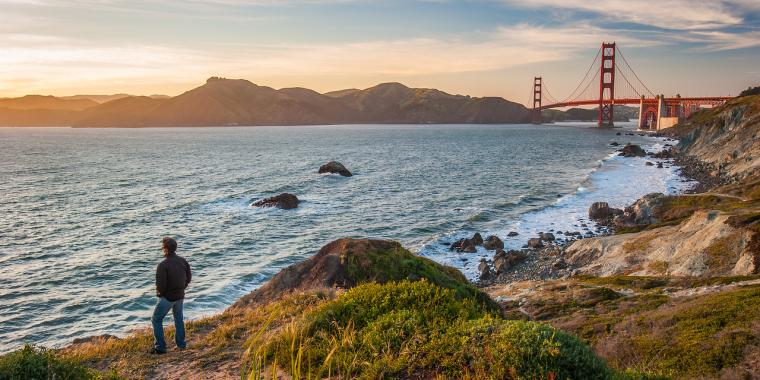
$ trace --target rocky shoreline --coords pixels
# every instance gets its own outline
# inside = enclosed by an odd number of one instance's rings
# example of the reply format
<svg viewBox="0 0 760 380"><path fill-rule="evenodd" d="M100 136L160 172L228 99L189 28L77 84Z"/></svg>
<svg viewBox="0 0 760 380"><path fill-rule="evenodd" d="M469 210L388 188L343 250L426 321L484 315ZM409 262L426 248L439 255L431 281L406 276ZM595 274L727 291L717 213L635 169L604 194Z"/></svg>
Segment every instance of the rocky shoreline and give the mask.
<svg viewBox="0 0 760 380"><path fill-rule="evenodd" d="M482 288L525 281L545 281L569 278L578 274L582 265L567 261L567 249L578 240L589 238L614 235L618 229L643 224L650 224L651 220L641 221L636 219L649 218L651 206L662 194L650 194L634 202L623 210L610 208L605 202L596 202L589 206L589 224L583 223L577 226L582 232L559 231L549 230L550 239L544 239L540 231L538 237L530 238L522 249L506 251L506 256L512 258L507 265L501 265L499 256L505 253L497 250L492 260L481 259L478 270L480 274L478 279L474 281L475 285ZM677 149L671 144L672 139L658 134L650 134L654 137L665 137L667 142L662 150L657 152L647 152L635 145L626 145L617 150L622 157L650 157L666 160L667 166L677 166L683 182L693 182L694 186L683 192L687 194L703 193L714 187L730 182L729 178L720 175L713 166L701 161L697 157L680 155ZM543 243L535 247L530 243L539 240ZM565 239L554 239L554 232ZM663 168L663 163L659 162L656 167ZM645 163L650 166L655 166L649 162ZM613 224L613 219L619 222Z"/></svg>

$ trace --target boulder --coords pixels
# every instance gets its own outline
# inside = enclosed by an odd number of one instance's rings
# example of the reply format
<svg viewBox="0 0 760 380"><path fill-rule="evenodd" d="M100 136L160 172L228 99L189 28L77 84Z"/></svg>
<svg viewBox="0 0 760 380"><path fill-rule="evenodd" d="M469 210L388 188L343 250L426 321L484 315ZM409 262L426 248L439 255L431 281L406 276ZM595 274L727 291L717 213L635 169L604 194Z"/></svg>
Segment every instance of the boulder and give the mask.
<svg viewBox="0 0 760 380"><path fill-rule="evenodd" d="M502 249L504 248L504 244L502 240L498 237L494 235L489 235L483 243L484 248L488 250Z"/></svg>
<svg viewBox="0 0 760 380"><path fill-rule="evenodd" d="M657 215L656 208L663 203L666 197L663 193L651 193L639 199L632 205L626 208L624 214L615 216L613 223L616 227L630 227L658 223L659 219Z"/></svg>
<svg viewBox="0 0 760 380"><path fill-rule="evenodd" d="M481 259L478 269L480 273L480 280L483 281L488 280L492 278L493 274L490 267L485 259Z"/></svg>
<svg viewBox="0 0 760 380"><path fill-rule="evenodd" d="M617 132L616 135L619 136L622 134L619 132Z"/></svg>
<svg viewBox="0 0 760 380"><path fill-rule="evenodd" d="M476 246L483 244L483 240L481 235L479 233L475 233L472 238L468 239L467 238L463 238L454 243L450 246L450 250L455 250L458 252L462 252L473 253L477 252Z"/></svg>
<svg viewBox="0 0 760 380"><path fill-rule="evenodd" d="M327 173L338 174L345 177L351 177L352 173L342 164L336 161L331 161L319 167L318 173L321 174Z"/></svg>
<svg viewBox="0 0 760 380"><path fill-rule="evenodd" d="M475 245L471 244L467 244L459 250L458 250L459 252L470 253L476 253L477 251L477 249Z"/></svg>
<svg viewBox="0 0 760 380"><path fill-rule="evenodd" d="M608 202L595 202L590 206L589 211L589 218L600 224L607 224L611 221L614 216L623 214L623 210L618 209L609 207ZM585 223L581 225L585 228Z"/></svg>
<svg viewBox="0 0 760 380"><path fill-rule="evenodd" d="M250 205L256 207L275 207L283 209L292 209L297 208L300 201L295 195L288 193L283 193L273 197L260 200L255 202Z"/></svg>
<svg viewBox="0 0 760 380"><path fill-rule="evenodd" d="M507 235L509 237L514 237L519 235L520 234L514 231L510 231Z"/></svg>
<svg viewBox="0 0 760 380"><path fill-rule="evenodd" d="M622 149L620 155L626 157L642 157L646 156L646 152L639 145L631 144L626 144Z"/></svg>
<svg viewBox="0 0 760 380"><path fill-rule="evenodd" d="M473 245L481 245L485 242L484 241L482 237L481 234L476 232L470 240Z"/></svg>
<svg viewBox="0 0 760 380"><path fill-rule="evenodd" d="M618 146L621 145L617 142L614 142L614 141L609 144L612 146Z"/></svg>
<svg viewBox="0 0 760 380"><path fill-rule="evenodd" d="M656 166L656 167L660 169L663 168L663 164L662 162L658 162Z"/></svg>
<svg viewBox="0 0 760 380"><path fill-rule="evenodd" d="M512 250L506 251L499 249L494 256L493 263L494 261L494 268L497 274L504 273L525 259L526 255L522 251Z"/></svg>
<svg viewBox="0 0 760 380"><path fill-rule="evenodd" d="M654 166L654 163L650 162L651 161L646 161L645 164L647 166Z"/></svg>
<svg viewBox="0 0 760 380"><path fill-rule="evenodd" d="M551 233L544 233L540 235L541 239L542 240L548 242L554 241L555 240L555 236Z"/></svg>
<svg viewBox="0 0 760 380"><path fill-rule="evenodd" d="M541 238L532 238L528 240L527 244L529 248L535 249L544 247L543 240L542 242Z"/></svg>

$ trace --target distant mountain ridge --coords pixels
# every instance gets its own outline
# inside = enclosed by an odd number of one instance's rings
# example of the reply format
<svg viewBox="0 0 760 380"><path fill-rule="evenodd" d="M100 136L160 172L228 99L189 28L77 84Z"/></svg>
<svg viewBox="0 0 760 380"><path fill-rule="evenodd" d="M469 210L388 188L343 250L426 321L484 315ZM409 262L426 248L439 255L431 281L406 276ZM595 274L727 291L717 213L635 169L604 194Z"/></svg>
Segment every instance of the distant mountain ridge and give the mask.
<svg viewBox="0 0 760 380"><path fill-rule="evenodd" d="M296 125L370 123L515 123L528 121L529 112L524 106L498 98L475 98L459 95L451 95L434 89L413 89L398 83L385 83L364 90L350 89L322 94L306 88L285 88L278 90L264 86L259 86L243 79L228 79L212 77L203 85L173 98L151 102L144 101L139 108L124 117L106 117L108 103L89 110L75 125L83 127L112 126L213 126L236 125Z"/></svg>
<svg viewBox="0 0 760 380"><path fill-rule="evenodd" d="M410 88L399 83L386 83L362 90L354 89L335 91L324 94L305 88L284 88L279 90L254 84L247 80L212 77L203 85L172 98L121 96L101 104L86 96L77 96L60 101L86 101L95 103L77 110L76 114L54 115L46 109L39 109L33 114L11 115L0 108L0 125L45 125L57 116L63 117L54 124L81 127L137 127L261 125L296 125L374 123L436 124L441 123L522 123L530 120L530 111L522 105L497 97L474 97L450 94L434 89ZM22 116L30 118L23 123L18 122Z"/></svg>

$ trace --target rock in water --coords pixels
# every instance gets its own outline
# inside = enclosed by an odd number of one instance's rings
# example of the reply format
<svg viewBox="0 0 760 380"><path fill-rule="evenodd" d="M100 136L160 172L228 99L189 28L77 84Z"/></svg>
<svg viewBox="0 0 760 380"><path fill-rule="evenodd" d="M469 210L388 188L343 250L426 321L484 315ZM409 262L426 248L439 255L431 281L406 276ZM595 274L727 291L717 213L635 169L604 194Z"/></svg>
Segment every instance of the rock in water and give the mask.
<svg viewBox="0 0 760 380"><path fill-rule="evenodd" d="M514 231L512 231L507 234L508 237L514 237L519 235L520 234Z"/></svg>
<svg viewBox="0 0 760 380"><path fill-rule="evenodd" d="M502 249L504 248L504 244L502 240L496 236L494 235L489 235L483 243L483 247L488 250Z"/></svg>
<svg viewBox="0 0 760 380"><path fill-rule="evenodd" d="M282 193L282 194L269 198L257 201L251 204L251 206L256 207L275 207L283 209L292 209L297 208L300 201L295 195L288 193Z"/></svg>
<svg viewBox="0 0 760 380"><path fill-rule="evenodd" d="M527 244L529 248L533 248L534 249L538 248L542 248L544 245L541 239L542 238L532 238L528 240Z"/></svg>
<svg viewBox="0 0 760 380"><path fill-rule="evenodd" d="M619 146L620 144L616 142L614 142L614 141L609 144L612 146Z"/></svg>
<svg viewBox="0 0 760 380"><path fill-rule="evenodd" d="M352 173L342 164L336 161L331 161L319 167L318 174L329 173L338 174L345 177L351 177Z"/></svg>
<svg viewBox="0 0 760 380"><path fill-rule="evenodd" d="M543 241L545 241L550 242L555 240L555 236L551 233L544 233L540 236Z"/></svg>
<svg viewBox="0 0 760 380"><path fill-rule="evenodd" d="M621 154L619 155L626 157L642 157L646 156L646 152L639 145L631 144L626 144L623 148Z"/></svg>
<svg viewBox="0 0 760 380"><path fill-rule="evenodd" d="M484 242L482 237L481 234L476 232L470 240L473 245L482 245L483 243Z"/></svg>

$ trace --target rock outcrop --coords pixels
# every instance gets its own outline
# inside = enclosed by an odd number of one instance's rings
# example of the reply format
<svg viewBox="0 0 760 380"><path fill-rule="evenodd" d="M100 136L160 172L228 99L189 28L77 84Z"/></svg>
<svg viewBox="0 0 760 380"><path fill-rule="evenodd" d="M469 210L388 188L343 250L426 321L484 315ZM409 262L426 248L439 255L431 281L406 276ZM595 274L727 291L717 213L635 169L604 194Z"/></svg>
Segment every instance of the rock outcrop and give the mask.
<svg viewBox="0 0 760 380"><path fill-rule="evenodd" d="M405 249L397 242L387 240L342 238L334 241L321 248L317 254L302 262L286 267L260 288L241 298L233 307L241 307L254 303L275 300L286 294L334 289L348 289L360 283L369 282L385 283L389 281L416 280L424 278L437 285L447 288L458 288L485 300L484 294L475 289L457 269L444 266L426 258L417 256Z"/></svg>
<svg viewBox="0 0 760 380"><path fill-rule="evenodd" d="M329 173L334 174L338 174L345 177L350 177L353 175L344 165L339 162L335 161L331 161L319 167L318 173L321 174Z"/></svg>
<svg viewBox="0 0 760 380"><path fill-rule="evenodd" d="M276 196L260 200L252 203L251 206L254 207L274 207L282 209L292 209L297 208L300 202L298 198L294 195L289 193L283 193Z"/></svg>
<svg viewBox="0 0 760 380"><path fill-rule="evenodd" d="M517 264L525 260L526 256L523 252L515 250L504 251L503 249L499 249L494 256L493 260L495 272L498 274L504 273L506 272Z"/></svg>
<svg viewBox="0 0 760 380"><path fill-rule="evenodd" d="M450 246L450 250L455 250L458 252L473 253L477 252L477 246L483 245L484 242L482 238L481 234L476 232L472 238L463 238L457 241Z"/></svg>
<svg viewBox="0 0 760 380"><path fill-rule="evenodd" d="M747 230L736 228L727 223L729 216L719 211L697 211L686 221L678 225L662 227L641 232L583 239L574 242L566 251L565 261L578 268L580 273L604 276L624 274L635 275L710 276L741 275L752 274L755 270L755 254L751 243L753 233Z"/></svg>
<svg viewBox="0 0 760 380"><path fill-rule="evenodd" d="M615 216L623 214L623 210L615 208L611 208L607 202L595 202L590 206L588 214L590 219L594 221L599 224L606 225L610 224Z"/></svg>
<svg viewBox="0 0 760 380"><path fill-rule="evenodd" d="M629 227L654 224L659 222L656 208L661 205L667 197L661 193L651 193L639 199L632 205L626 208L622 214L617 214L612 223L617 227Z"/></svg>

